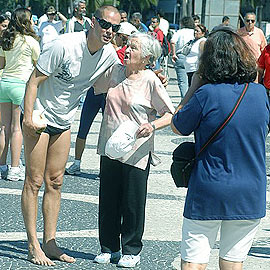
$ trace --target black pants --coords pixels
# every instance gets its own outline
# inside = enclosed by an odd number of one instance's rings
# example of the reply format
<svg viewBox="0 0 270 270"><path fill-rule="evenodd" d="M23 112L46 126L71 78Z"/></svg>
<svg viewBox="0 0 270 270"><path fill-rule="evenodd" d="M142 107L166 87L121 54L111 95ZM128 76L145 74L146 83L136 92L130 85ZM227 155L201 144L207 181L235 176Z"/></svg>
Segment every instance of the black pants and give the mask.
<svg viewBox="0 0 270 270"><path fill-rule="evenodd" d="M147 180L149 175L150 163L150 157L148 163L148 164L145 170L140 169L103 156L101 156L99 201L99 239L102 252L115 252L120 250L120 234L121 236L122 253L128 255L135 255L139 254L142 248L142 241L141 241L144 229L145 217L145 209L147 189Z"/></svg>
<svg viewBox="0 0 270 270"><path fill-rule="evenodd" d="M192 79L194 72L189 72L187 73L188 79L188 84L190 87Z"/></svg>

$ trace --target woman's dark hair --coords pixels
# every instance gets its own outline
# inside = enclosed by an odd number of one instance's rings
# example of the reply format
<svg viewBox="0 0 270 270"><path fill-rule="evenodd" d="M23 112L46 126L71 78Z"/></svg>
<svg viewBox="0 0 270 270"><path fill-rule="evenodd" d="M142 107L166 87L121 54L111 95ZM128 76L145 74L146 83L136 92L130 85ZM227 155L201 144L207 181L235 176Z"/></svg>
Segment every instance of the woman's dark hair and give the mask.
<svg viewBox="0 0 270 270"><path fill-rule="evenodd" d="M6 20L10 21L9 15L8 17L6 14L2 14L1 16L0 14L0 23L2 23Z"/></svg>
<svg viewBox="0 0 270 270"><path fill-rule="evenodd" d="M207 29L206 26L202 25L204 24L199 24L195 26L198 27L199 27L203 34L204 32L206 34L207 33Z"/></svg>
<svg viewBox="0 0 270 270"><path fill-rule="evenodd" d="M7 29L4 30L1 38L0 39L0 47L1 45L3 50L8 51L12 49L17 34L33 36L32 37L38 40L38 38L33 29L31 21L32 14L30 10L26 8L18 8L12 13L10 22Z"/></svg>
<svg viewBox="0 0 270 270"><path fill-rule="evenodd" d="M185 16L187 17L183 17L181 20L181 24L183 28L195 29L193 28L195 28L194 19L193 21L192 17L191 17Z"/></svg>
<svg viewBox="0 0 270 270"><path fill-rule="evenodd" d="M242 38L235 32L229 29L220 29L210 34L206 42L205 43L203 52L200 58L199 67L198 72L202 78L206 80L210 83L238 83L240 84L255 81L257 74L256 63L256 59L251 50Z"/></svg>

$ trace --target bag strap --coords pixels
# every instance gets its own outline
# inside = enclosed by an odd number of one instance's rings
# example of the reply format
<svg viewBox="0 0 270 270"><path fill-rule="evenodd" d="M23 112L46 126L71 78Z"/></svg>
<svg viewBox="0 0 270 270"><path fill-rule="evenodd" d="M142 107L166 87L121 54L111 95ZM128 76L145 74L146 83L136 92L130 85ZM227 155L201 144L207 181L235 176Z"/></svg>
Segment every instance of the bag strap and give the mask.
<svg viewBox="0 0 270 270"><path fill-rule="evenodd" d="M215 138L224 128L229 122L232 118L239 106L248 88L249 84L247 83L246 83L242 92L235 104L231 112L222 123L212 134L208 140L201 148L199 152L194 159L195 159L212 143Z"/></svg>

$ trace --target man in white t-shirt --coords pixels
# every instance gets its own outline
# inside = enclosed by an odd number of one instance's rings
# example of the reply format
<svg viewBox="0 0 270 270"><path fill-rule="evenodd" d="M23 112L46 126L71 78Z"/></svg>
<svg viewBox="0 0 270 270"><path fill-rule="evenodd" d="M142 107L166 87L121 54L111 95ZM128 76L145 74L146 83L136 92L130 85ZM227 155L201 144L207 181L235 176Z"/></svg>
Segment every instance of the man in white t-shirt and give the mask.
<svg viewBox="0 0 270 270"><path fill-rule="evenodd" d="M70 126L75 115L81 97L108 68L119 61L115 51L110 42L120 27L120 15L117 9L112 6L103 6L95 12L90 30L87 34L83 31L61 35L51 43L45 44L36 67L29 80L25 97L23 126L26 168L26 177L22 194L22 210L28 238L28 260L39 265L51 266L56 264L50 259L56 259L67 262L75 262L74 258L67 255L55 243L57 220L60 208L61 189L65 167L69 152L71 135ZM38 197L38 192L45 179L45 187L43 199L44 233L42 249L37 238L36 230ZM32 118L34 108L44 115L47 122L47 126L38 120L34 122Z"/></svg>
<svg viewBox="0 0 270 270"><path fill-rule="evenodd" d="M178 84L180 92L181 97L182 99L185 95L188 89L188 79L185 68L184 61L185 63L185 58L186 56L180 53L180 51L184 46L185 44L194 39L194 27L195 27L193 18L191 17L183 17L181 21L181 29L174 33L174 34L171 40L172 54L172 59L175 64L175 69L178 81Z"/></svg>
<svg viewBox="0 0 270 270"><path fill-rule="evenodd" d="M40 46L42 51L44 45L45 44L57 38L60 32L64 27L67 21L67 19L64 15L59 12L56 12L55 8L51 5L48 9L46 14L48 18L48 20L43 22L40 26L38 33L40 37ZM56 21L55 19L56 15L58 15L60 19L60 21Z"/></svg>

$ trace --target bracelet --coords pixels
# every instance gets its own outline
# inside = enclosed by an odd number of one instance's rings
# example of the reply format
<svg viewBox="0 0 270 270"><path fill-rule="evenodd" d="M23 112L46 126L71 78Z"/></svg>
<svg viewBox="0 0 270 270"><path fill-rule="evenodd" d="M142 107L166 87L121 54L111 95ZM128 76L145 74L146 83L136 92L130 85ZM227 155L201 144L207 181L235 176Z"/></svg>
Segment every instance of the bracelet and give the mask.
<svg viewBox="0 0 270 270"><path fill-rule="evenodd" d="M154 132L156 129L156 127L154 123L152 122L150 122L151 126L152 126Z"/></svg>

